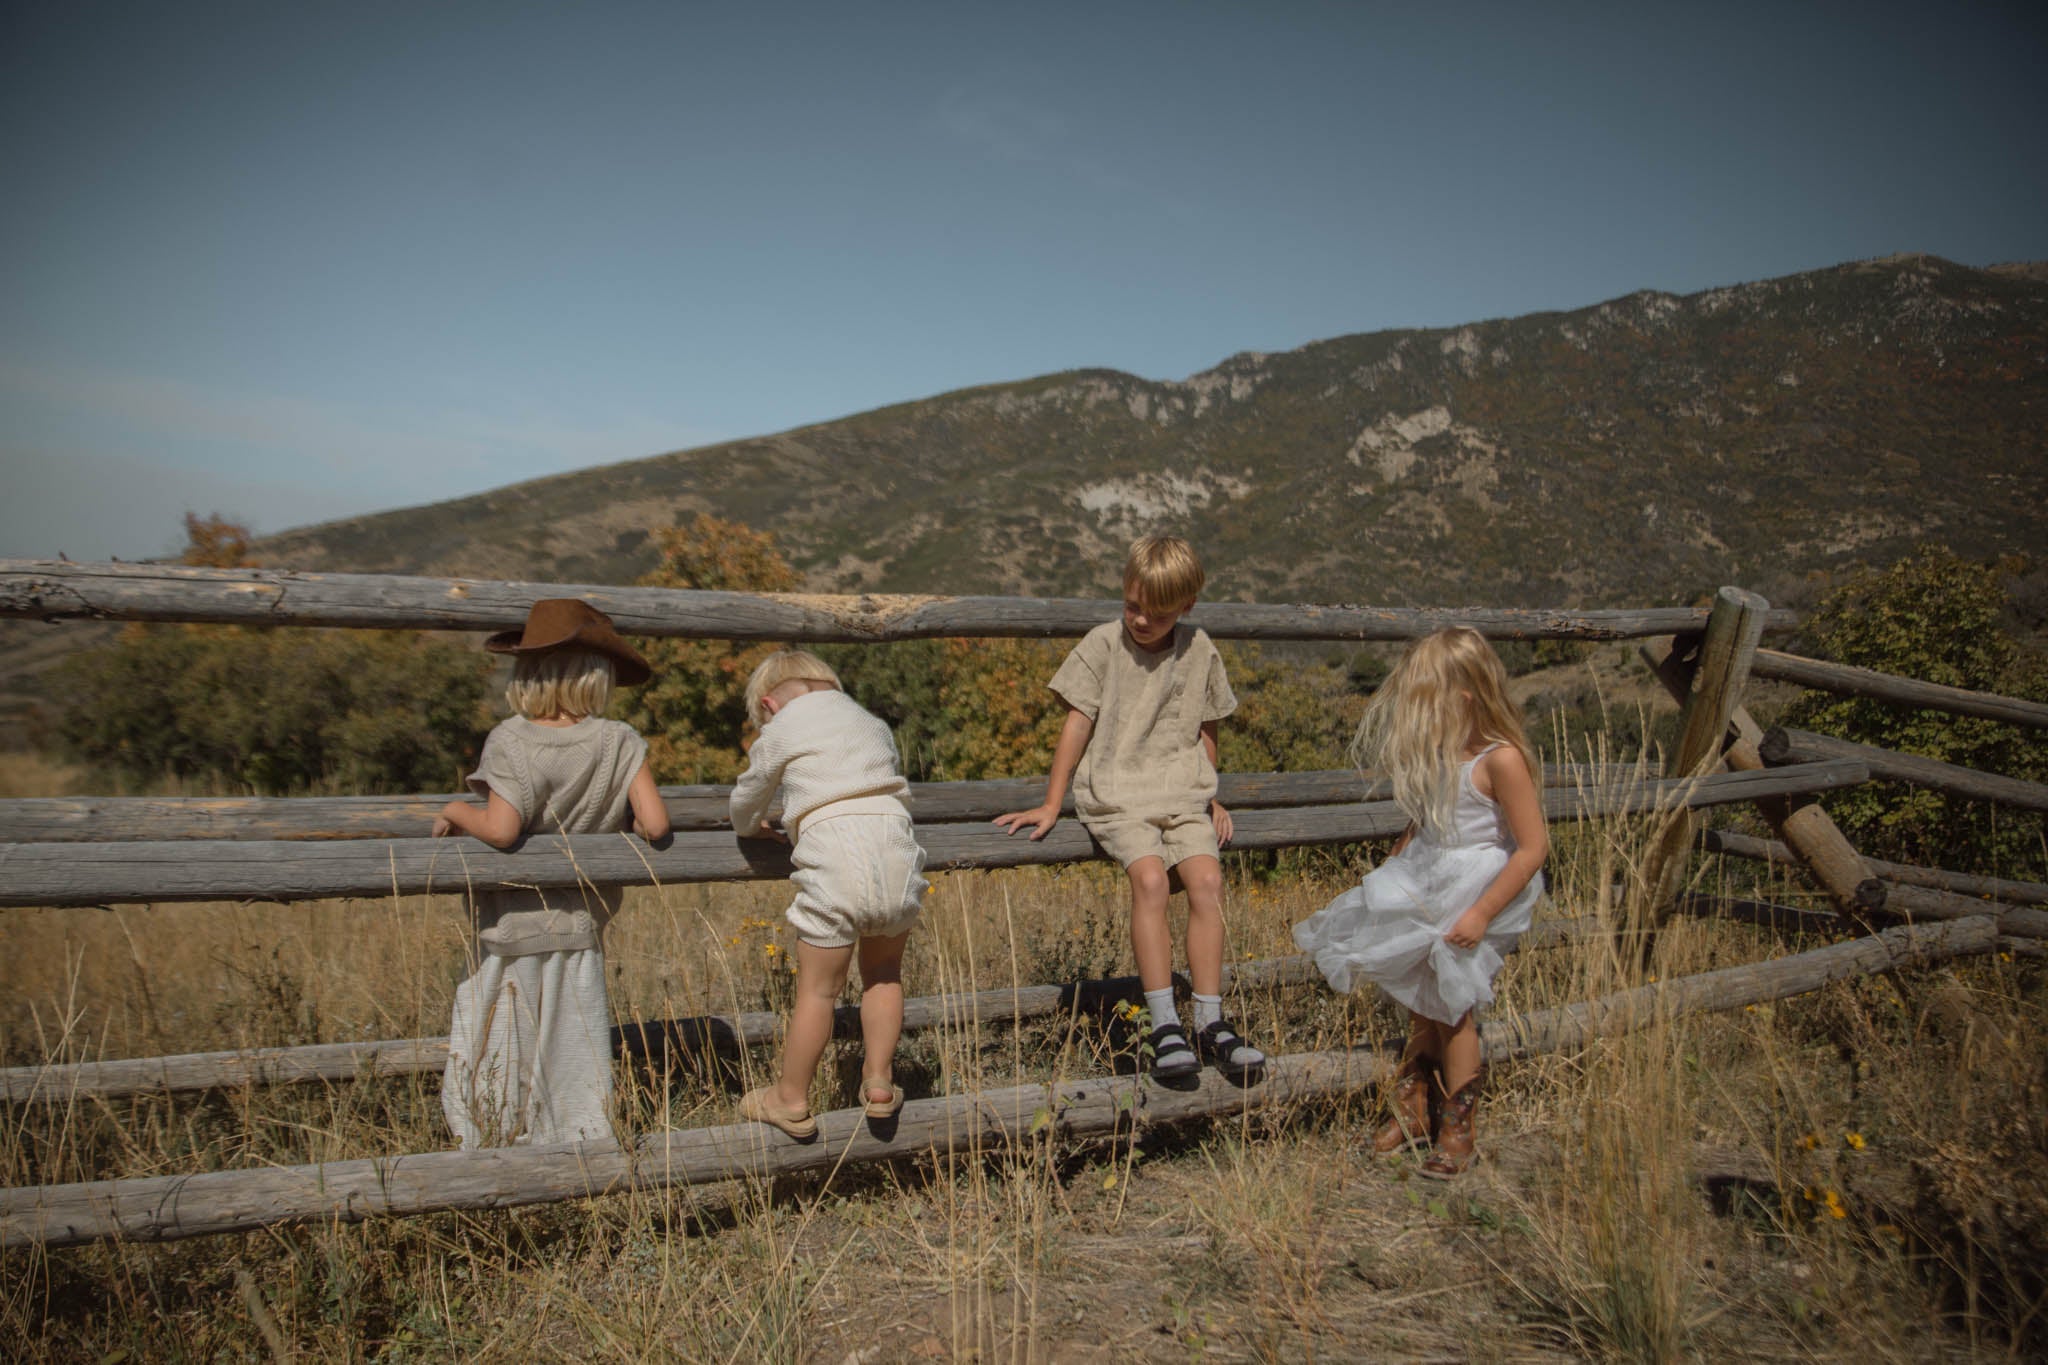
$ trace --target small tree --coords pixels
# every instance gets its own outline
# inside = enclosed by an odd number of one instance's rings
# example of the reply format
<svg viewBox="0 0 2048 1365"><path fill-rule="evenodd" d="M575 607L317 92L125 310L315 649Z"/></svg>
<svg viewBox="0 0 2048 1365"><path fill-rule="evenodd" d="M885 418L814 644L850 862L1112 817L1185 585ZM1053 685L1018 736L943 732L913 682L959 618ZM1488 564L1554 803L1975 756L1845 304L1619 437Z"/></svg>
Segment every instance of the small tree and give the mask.
<svg viewBox="0 0 2048 1365"><path fill-rule="evenodd" d="M744 689L753 668L778 646L714 640L662 639L646 642L642 650L655 672L648 684L620 692L615 711L647 738L652 769L661 782L732 782L745 763L741 743L746 724ZM656 534L662 557L657 567L637 581L643 586L730 591L792 591L800 584L796 573L775 549L772 536L735 522L700 513L689 525L670 527Z"/></svg>
<svg viewBox="0 0 2048 1365"><path fill-rule="evenodd" d="M184 565L227 568L255 566L255 561L250 557L251 533L245 525L224 518L217 510L204 517L188 510L183 518L187 541L179 560Z"/></svg>
<svg viewBox="0 0 2048 1365"><path fill-rule="evenodd" d="M270 796L316 791L383 793L449 790L456 785L488 725L488 656L422 634L198 625L132 626L110 646L75 655L54 672L64 704L57 737L70 755L139 788L167 782ZM216 513L204 518L188 511L182 563L228 567L249 566L249 532Z"/></svg>
<svg viewBox="0 0 2048 1365"><path fill-rule="evenodd" d="M2024 565L1986 566L1965 561L1941 546L1924 545L1883 571L1861 569L1824 597L1807 626L1808 643L1821 657L1956 687L2037 699L2048 698L2048 665L2007 631L2004 576ZM1968 870L2038 876L2044 868L2040 814L1960 800L1932 790L1897 784L1876 784L1829 796L1824 801L1853 844L1872 857ZM1843 738L2034 781L2048 776L2048 748L2036 733L1985 719L1901 707L1869 699L1812 693L1788 709L1786 723Z"/></svg>

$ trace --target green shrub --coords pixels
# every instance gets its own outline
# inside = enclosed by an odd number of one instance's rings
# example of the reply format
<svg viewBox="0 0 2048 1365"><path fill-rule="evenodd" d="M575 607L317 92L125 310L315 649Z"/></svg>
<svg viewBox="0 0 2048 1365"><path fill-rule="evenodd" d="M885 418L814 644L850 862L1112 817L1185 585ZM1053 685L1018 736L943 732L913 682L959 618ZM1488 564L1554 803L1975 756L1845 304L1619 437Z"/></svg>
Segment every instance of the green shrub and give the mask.
<svg viewBox="0 0 2048 1365"><path fill-rule="evenodd" d="M1885 570L1860 570L1824 597L1806 628L1806 646L1823 658L1955 687L2034 699L2048 699L2048 660L2011 634L2005 580L2024 570L2024 564L1975 565L1940 547L1924 546ZM1875 784L1828 796L1824 802L1853 844L1867 856L1959 870L2037 878L2047 869L2040 814L1958 800L1929 789L1896 784ZM2048 748L2039 732L1979 718L1902 707L1865 698L1809 693L1786 711L1786 725L2036 782L2048 777Z"/></svg>
<svg viewBox="0 0 2048 1365"><path fill-rule="evenodd" d="M490 664L486 654L421 635L320 630L136 625L112 645L65 660L55 675L65 704L57 733L69 755L139 788L175 782L207 789L272 795L313 792L392 793L454 790L491 722L486 697Z"/></svg>

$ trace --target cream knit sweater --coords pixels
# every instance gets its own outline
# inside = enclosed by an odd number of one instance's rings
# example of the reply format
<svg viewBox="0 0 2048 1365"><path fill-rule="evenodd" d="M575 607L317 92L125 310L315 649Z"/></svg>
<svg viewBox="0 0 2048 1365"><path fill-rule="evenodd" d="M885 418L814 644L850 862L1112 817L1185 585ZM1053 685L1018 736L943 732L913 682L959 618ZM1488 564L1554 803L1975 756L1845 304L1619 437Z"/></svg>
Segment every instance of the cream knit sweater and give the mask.
<svg viewBox="0 0 2048 1365"><path fill-rule="evenodd" d="M748 767L738 778L729 803L733 830L744 836L762 823L780 786L784 829L794 839L803 818L829 803L856 797L887 796L901 799L908 795L908 784L898 771L898 754L889 727L840 690L818 690L798 696L779 709L762 728L749 753Z"/></svg>

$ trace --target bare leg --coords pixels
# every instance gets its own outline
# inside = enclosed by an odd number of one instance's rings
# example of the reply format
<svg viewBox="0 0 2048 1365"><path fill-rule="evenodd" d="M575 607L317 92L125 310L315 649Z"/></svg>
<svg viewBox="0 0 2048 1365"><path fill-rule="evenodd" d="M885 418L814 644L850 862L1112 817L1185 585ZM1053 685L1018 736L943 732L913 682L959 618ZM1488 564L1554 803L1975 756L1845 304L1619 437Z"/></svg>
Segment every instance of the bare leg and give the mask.
<svg viewBox="0 0 2048 1365"><path fill-rule="evenodd" d="M889 1100L893 1083L893 1060L902 1029L904 996L901 981L901 963L909 931L890 937L862 937L857 945L862 989L860 1009L864 1044L862 1103Z"/></svg>
<svg viewBox="0 0 2048 1365"><path fill-rule="evenodd" d="M1454 1095L1480 1073L1481 1051L1479 1034L1473 1015L1469 1012L1454 1025L1436 1025L1442 1044L1441 1055L1445 1092Z"/></svg>
<svg viewBox="0 0 2048 1365"><path fill-rule="evenodd" d="M1188 904L1187 948L1190 984L1195 994L1221 996L1225 940L1222 910L1222 879L1219 861L1205 854L1184 859L1176 865L1186 892Z"/></svg>
<svg viewBox="0 0 2048 1365"><path fill-rule="evenodd" d="M1126 871L1130 879L1132 898L1131 940L1142 989L1152 991L1171 987L1172 951L1167 919L1169 892L1167 873L1162 860L1155 856L1147 856L1132 863Z"/></svg>
<svg viewBox="0 0 2048 1365"><path fill-rule="evenodd" d="M817 946L800 941L797 946L798 976L795 999L788 1024L780 1076L774 1089L776 1102L792 1114L808 1112L808 1091L825 1048L832 1035L834 1009L845 984L854 952L853 945L831 948Z"/></svg>

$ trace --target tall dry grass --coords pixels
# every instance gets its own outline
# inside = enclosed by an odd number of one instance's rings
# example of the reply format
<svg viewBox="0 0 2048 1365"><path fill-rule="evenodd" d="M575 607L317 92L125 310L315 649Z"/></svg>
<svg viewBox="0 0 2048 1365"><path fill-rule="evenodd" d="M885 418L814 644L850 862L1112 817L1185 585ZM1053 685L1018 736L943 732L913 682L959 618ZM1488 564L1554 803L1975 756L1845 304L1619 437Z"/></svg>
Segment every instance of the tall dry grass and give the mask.
<svg viewBox="0 0 2048 1365"><path fill-rule="evenodd" d="M0 1335L22 1359L966 1359L1589 1355L1637 1359L1726 1354L1889 1358L2041 1351L2048 989L2035 965L1992 960L1846 984L1803 1000L1723 1016L1651 1017L1638 1032L1496 1070L1480 1115L1483 1164L1449 1188L1414 1179L1414 1163L1359 1153L1374 1097L1273 1109L1071 1147L1037 1134L1017 1145L808 1178L180 1243L0 1253ZM461 907L443 897L300 906L187 905L8 912L0 964L0 1060L7 1064L443 1032L463 957ZM445 1147L434 1077L16 1108L0 1118L0 1171L8 1186L300 1162ZM1547 916L1591 916L1599 931L1565 947L1517 954L1497 981L1501 1016L1812 945L1732 924L1681 919L1648 932L1639 875L1651 818L1557 827ZM941 875L905 967L914 994L1128 972L1124 881L1113 868L1082 867ZM607 940L614 1008L623 1020L785 1005L790 982L781 885L638 889ZM912 1094L960 1093L1133 1066L1131 1029L1113 1016L1015 1026L984 1019L907 1036L898 1070ZM1360 870L1327 852L1232 871L1229 949L1240 960L1291 952L1288 931ZM1396 1043L1402 1021L1384 1002L1297 988L1260 990L1232 1007L1261 1040L1282 1051ZM764 1048L731 1069L626 1074L618 1117L628 1129L731 1121L734 1096L773 1063ZM1768 872L1707 864L1699 888L1811 899ZM812 1100L842 1107L858 1071L857 1044L835 1044Z"/></svg>

